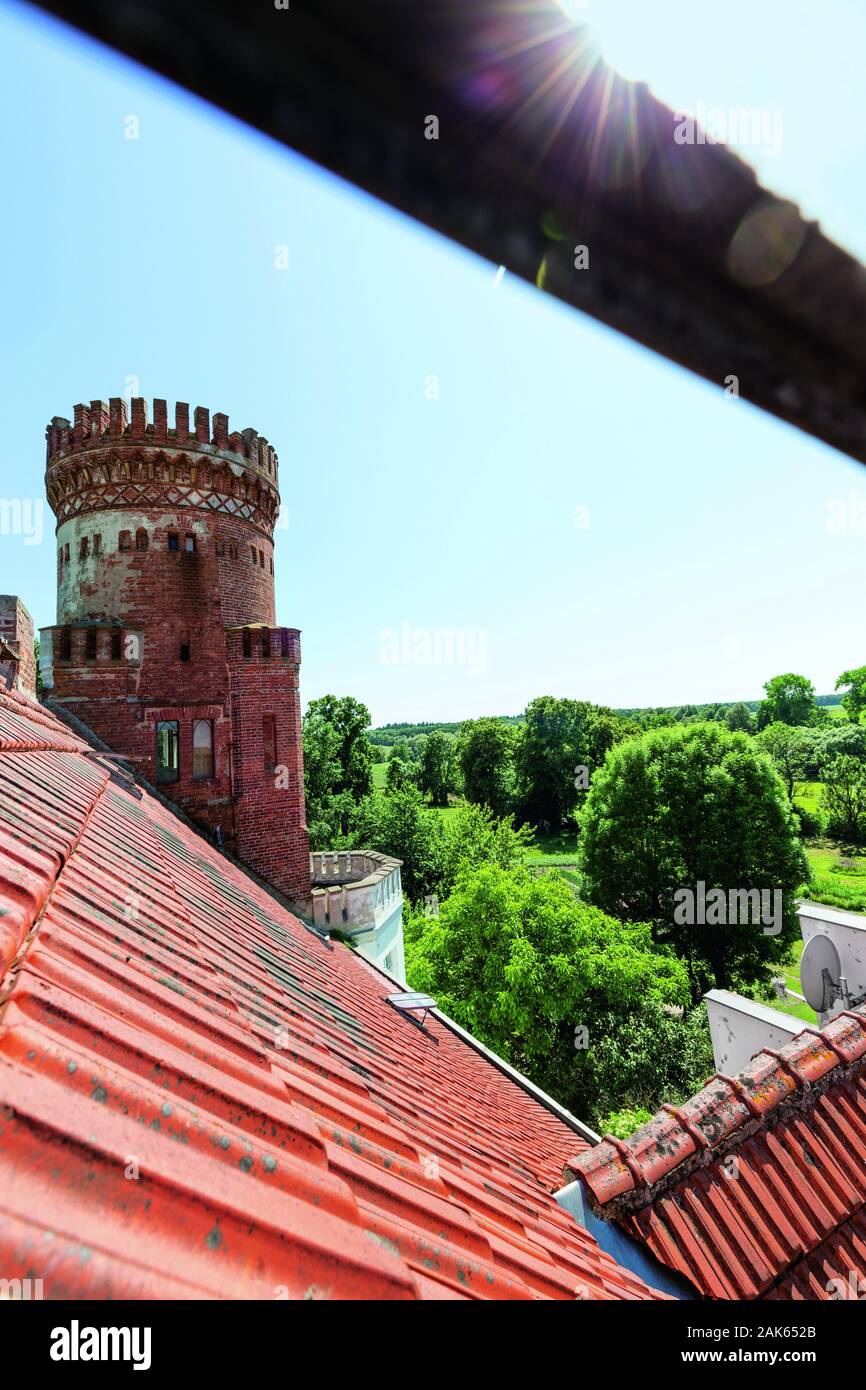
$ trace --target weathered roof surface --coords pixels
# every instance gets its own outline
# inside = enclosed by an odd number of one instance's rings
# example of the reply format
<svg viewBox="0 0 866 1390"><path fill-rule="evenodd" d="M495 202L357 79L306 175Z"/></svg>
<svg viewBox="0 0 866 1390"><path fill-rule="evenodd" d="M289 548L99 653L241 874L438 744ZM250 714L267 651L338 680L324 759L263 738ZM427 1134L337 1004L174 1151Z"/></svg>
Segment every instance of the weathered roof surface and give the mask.
<svg viewBox="0 0 866 1390"><path fill-rule="evenodd" d="M0 691L0 1267L5 1277L42 1277L46 1297L660 1298L615 1261L553 1201L566 1157L582 1144L574 1133L436 1019L423 1031L385 1003L393 985L345 947L330 949L154 797L128 788L112 766L37 705Z"/></svg>
<svg viewBox="0 0 866 1390"><path fill-rule="evenodd" d="M588 1188L597 1212L613 1215L627 1231L643 1240L661 1261L685 1275L707 1296L725 1299L850 1297L866 1274L866 1008L839 1015L822 1032L805 1031L779 1051L762 1050L736 1078L717 1076L683 1107L662 1110L626 1142L608 1139L568 1165Z"/></svg>

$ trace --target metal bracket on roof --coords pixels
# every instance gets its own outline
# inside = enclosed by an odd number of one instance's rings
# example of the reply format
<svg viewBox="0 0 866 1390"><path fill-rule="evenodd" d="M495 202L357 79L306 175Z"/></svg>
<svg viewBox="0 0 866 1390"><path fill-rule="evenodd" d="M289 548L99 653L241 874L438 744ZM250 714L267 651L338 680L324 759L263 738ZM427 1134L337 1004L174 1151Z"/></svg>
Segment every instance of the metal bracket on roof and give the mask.
<svg viewBox="0 0 866 1390"><path fill-rule="evenodd" d="M438 1038L427 1030L424 1022L428 1012L436 1007L436 1000L426 994L411 992L406 992L387 996L387 1002L398 1012L403 1014L411 1023L422 1031L438 1045ZM420 1019L413 1017L415 1011L420 1011L422 1015Z"/></svg>

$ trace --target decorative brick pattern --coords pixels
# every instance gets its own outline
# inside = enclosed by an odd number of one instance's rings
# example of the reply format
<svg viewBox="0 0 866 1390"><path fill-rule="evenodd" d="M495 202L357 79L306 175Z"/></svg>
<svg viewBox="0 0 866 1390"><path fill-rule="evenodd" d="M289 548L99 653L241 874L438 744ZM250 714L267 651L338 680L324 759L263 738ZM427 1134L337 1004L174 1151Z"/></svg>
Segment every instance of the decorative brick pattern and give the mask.
<svg viewBox="0 0 866 1390"><path fill-rule="evenodd" d="M296 901L309 897L310 875L303 788L298 681L300 650L298 631L275 625L273 528L279 514L278 465L274 448L253 430L231 433L227 415L200 407L177 404L171 429L165 400L154 401L152 424L144 400L76 405L73 423L56 416L47 427L46 492L57 519L58 624L42 631L44 678L51 697L65 705L111 747L135 760L139 769L269 882ZM157 723L177 723L178 763L173 781L157 768ZM193 767L194 726L199 719L211 724L213 763L210 777ZM275 720L276 765L266 768L262 730L266 714Z"/></svg>

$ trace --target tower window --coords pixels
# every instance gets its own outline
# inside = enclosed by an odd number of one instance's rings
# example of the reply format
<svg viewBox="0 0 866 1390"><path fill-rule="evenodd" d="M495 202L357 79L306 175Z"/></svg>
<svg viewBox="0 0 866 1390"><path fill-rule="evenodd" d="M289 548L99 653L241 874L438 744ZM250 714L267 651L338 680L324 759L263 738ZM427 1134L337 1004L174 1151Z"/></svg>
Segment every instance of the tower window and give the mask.
<svg viewBox="0 0 866 1390"><path fill-rule="evenodd" d="M270 557L269 562L270 574L273 575L274 573L274 566L272 557Z"/></svg>
<svg viewBox="0 0 866 1390"><path fill-rule="evenodd" d="M95 533L93 539L93 554L96 555L101 553L101 542L102 538L100 533Z"/></svg>
<svg viewBox="0 0 866 1390"><path fill-rule="evenodd" d="M276 765L276 723L274 714L264 714L262 718L263 753L263 765L266 773L273 773Z"/></svg>
<svg viewBox="0 0 866 1390"><path fill-rule="evenodd" d="M258 550L259 561L260 567L264 570L264 555L262 550Z"/></svg>
<svg viewBox="0 0 866 1390"><path fill-rule="evenodd" d="M185 551L188 553L196 553L196 538L194 534L190 533L186 533L185 538Z"/></svg>
<svg viewBox="0 0 866 1390"><path fill-rule="evenodd" d="M252 562L255 566L257 562L257 552L255 546L251 545L250 547Z"/></svg>
<svg viewBox="0 0 866 1390"><path fill-rule="evenodd" d="M252 653L251 648L251 635L248 629L244 629L242 636L242 646L243 656L246 658L250 658Z"/></svg>
<svg viewBox="0 0 866 1390"><path fill-rule="evenodd" d="M271 655L271 636L269 631L263 629L262 633L261 644L261 654L264 659L269 659Z"/></svg>
<svg viewBox="0 0 866 1390"><path fill-rule="evenodd" d="M213 725L210 720L194 720L193 727L193 778L199 780L212 778L214 771L213 744Z"/></svg>
<svg viewBox="0 0 866 1390"><path fill-rule="evenodd" d="M121 629L113 629L111 635L111 660L120 660L122 655L122 634Z"/></svg>
<svg viewBox="0 0 866 1390"><path fill-rule="evenodd" d="M85 654L86 660L91 661L96 660L97 652L97 628L87 628L86 635Z"/></svg>
<svg viewBox="0 0 866 1390"><path fill-rule="evenodd" d="M237 560L238 556L237 544L234 542L229 542L229 557L234 560Z"/></svg>
<svg viewBox="0 0 866 1390"><path fill-rule="evenodd" d="M119 534L118 547L120 551L128 551L132 549L131 536L131 532L128 530L122 530Z"/></svg>
<svg viewBox="0 0 866 1390"><path fill-rule="evenodd" d="M139 528L136 532L136 550L142 552L147 551L149 542L147 530L143 528Z"/></svg>
<svg viewBox="0 0 866 1390"><path fill-rule="evenodd" d="M289 639L287 630L283 630L281 633L281 654L283 658L288 658L289 654Z"/></svg>
<svg viewBox="0 0 866 1390"><path fill-rule="evenodd" d="M190 659L190 642L188 633L184 633L181 639L179 651L179 657L182 662L188 662Z"/></svg>
<svg viewBox="0 0 866 1390"><path fill-rule="evenodd" d="M177 721L163 721L156 724L156 782L176 782L179 778L179 737Z"/></svg>
<svg viewBox="0 0 866 1390"><path fill-rule="evenodd" d="M79 558L83 559L87 557L89 549L89 542L86 536L81 538L79 544Z"/></svg>
<svg viewBox="0 0 866 1390"><path fill-rule="evenodd" d="M223 539L219 536L215 536L215 550L218 557L223 557Z"/></svg>
<svg viewBox="0 0 866 1390"><path fill-rule="evenodd" d="M61 632L60 641L60 657L61 661L70 661L72 653L72 636L71 632L68 628L64 628Z"/></svg>
<svg viewBox="0 0 866 1390"><path fill-rule="evenodd" d="M67 542L64 547L64 562L69 564L70 558L70 548Z"/></svg>
<svg viewBox="0 0 866 1390"><path fill-rule="evenodd" d="M169 551L179 551L179 534L176 532L168 532L168 547Z"/></svg>

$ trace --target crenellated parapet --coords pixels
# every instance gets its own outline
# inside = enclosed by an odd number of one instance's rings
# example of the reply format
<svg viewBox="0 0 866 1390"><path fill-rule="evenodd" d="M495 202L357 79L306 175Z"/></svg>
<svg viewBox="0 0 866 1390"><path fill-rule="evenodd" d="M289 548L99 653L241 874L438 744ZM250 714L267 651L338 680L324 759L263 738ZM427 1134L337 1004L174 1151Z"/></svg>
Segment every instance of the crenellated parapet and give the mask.
<svg viewBox="0 0 866 1390"><path fill-rule="evenodd" d="M171 509L191 507L208 511L224 511L248 521L270 537L279 514L278 461L273 446L253 429L230 431L228 415L196 406L191 421L188 403L175 404L173 426L169 426L166 400L153 400L153 421L148 421L146 400L133 397L129 409L124 398L75 405L73 420L55 416L46 428L46 493L59 525L83 513L113 508Z"/></svg>

